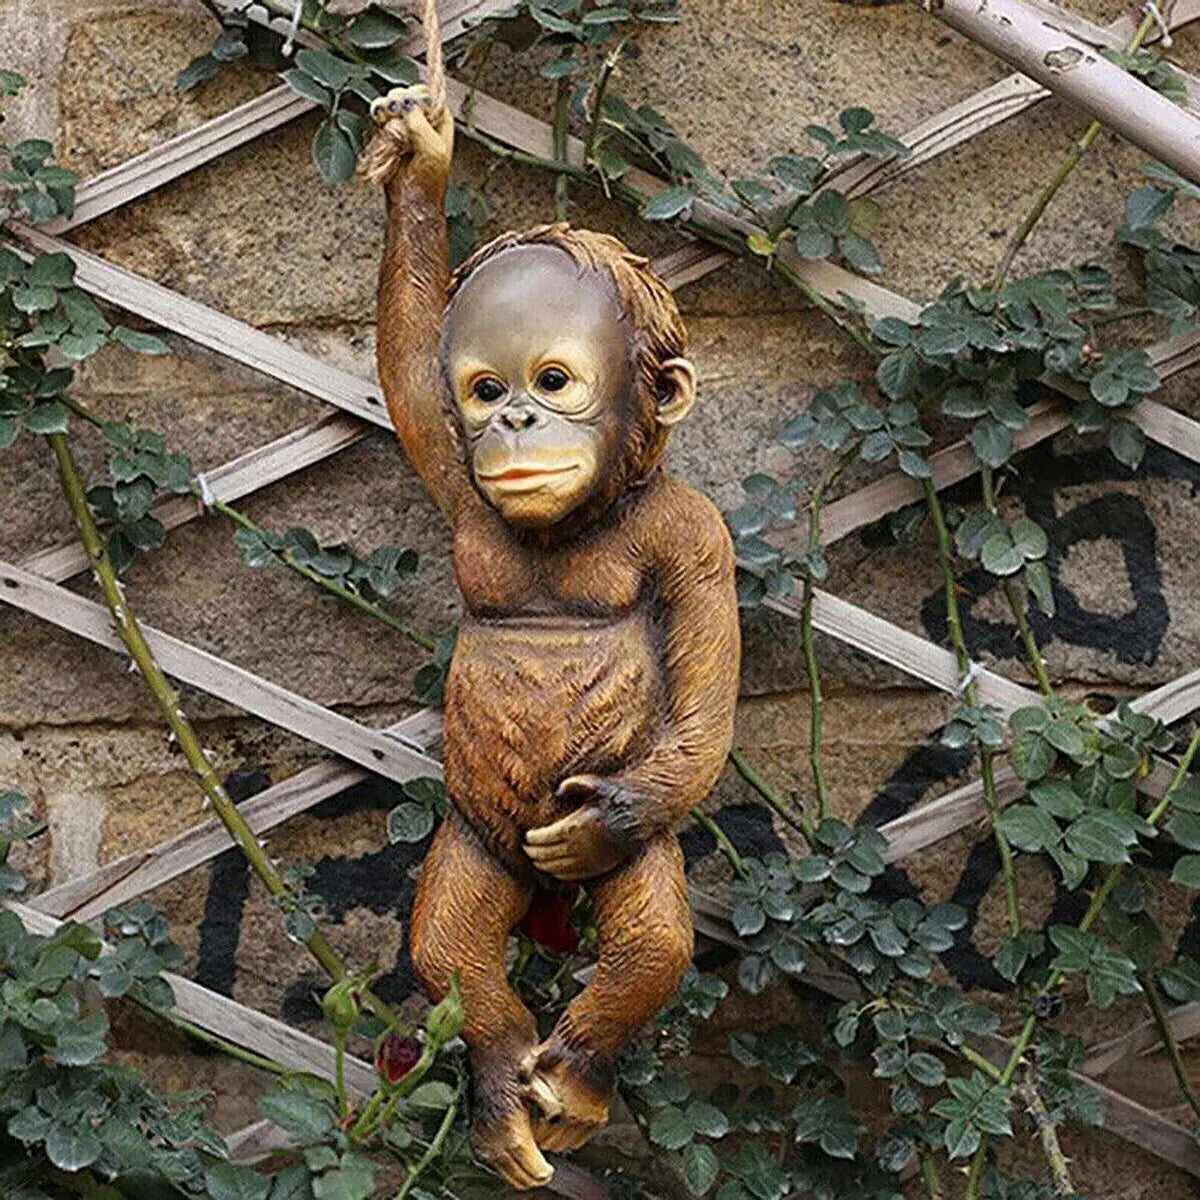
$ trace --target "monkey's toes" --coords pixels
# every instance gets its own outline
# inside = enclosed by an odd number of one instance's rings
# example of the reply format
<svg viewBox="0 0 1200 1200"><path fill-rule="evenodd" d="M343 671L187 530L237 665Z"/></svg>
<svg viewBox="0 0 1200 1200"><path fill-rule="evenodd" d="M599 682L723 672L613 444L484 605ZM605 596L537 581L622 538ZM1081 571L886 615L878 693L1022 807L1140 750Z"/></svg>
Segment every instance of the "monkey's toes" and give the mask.
<svg viewBox="0 0 1200 1200"><path fill-rule="evenodd" d="M535 1119L533 1123L534 1138L541 1149L548 1152L562 1153L576 1150L583 1146L602 1125L584 1122L559 1119L551 1120L543 1120Z"/></svg>
<svg viewBox="0 0 1200 1200"><path fill-rule="evenodd" d="M511 1187L522 1190L544 1186L553 1175L553 1169L543 1156L534 1138L529 1114L523 1107L519 1107L506 1117L483 1124L477 1122L472 1130L471 1138L473 1149L479 1158L505 1179Z"/></svg>

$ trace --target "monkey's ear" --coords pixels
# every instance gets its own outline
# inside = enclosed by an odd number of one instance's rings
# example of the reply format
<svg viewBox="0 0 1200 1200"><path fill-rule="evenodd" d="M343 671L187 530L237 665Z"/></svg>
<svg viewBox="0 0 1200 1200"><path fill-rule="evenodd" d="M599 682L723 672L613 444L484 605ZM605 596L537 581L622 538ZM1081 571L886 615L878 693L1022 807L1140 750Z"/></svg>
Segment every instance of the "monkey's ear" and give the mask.
<svg viewBox="0 0 1200 1200"><path fill-rule="evenodd" d="M696 371L690 360L679 357L664 361L659 367L656 385L657 401L656 420L661 426L672 426L682 420L690 410L696 397Z"/></svg>

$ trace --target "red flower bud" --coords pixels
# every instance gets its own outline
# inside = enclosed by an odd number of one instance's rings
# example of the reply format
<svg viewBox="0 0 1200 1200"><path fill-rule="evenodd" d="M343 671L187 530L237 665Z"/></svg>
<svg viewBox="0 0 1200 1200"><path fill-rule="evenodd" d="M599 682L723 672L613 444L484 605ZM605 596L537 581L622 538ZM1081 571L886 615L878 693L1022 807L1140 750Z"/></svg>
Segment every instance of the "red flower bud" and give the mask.
<svg viewBox="0 0 1200 1200"><path fill-rule="evenodd" d="M395 1085L410 1072L422 1056L422 1046L417 1039L393 1033L387 1033L377 1043L375 1064L378 1073L388 1084Z"/></svg>
<svg viewBox="0 0 1200 1200"><path fill-rule="evenodd" d="M581 939L579 931L572 925L570 919L574 897L578 890L576 885L564 892L554 891L540 887L536 888L530 907L518 926L521 932L551 952L557 954L571 954L578 948Z"/></svg>

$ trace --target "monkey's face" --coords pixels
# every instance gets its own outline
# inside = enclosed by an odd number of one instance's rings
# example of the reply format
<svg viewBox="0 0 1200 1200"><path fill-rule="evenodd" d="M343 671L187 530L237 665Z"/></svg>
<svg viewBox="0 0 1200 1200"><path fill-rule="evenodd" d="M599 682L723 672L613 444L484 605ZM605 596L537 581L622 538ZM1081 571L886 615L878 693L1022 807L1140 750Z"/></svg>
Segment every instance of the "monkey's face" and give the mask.
<svg viewBox="0 0 1200 1200"><path fill-rule="evenodd" d="M624 436L635 405L636 370L629 335L607 273L579 270L569 254L553 246L529 245L509 248L474 271L456 295L443 329L443 359L476 484L484 497L514 526L543 529L560 521L604 487L606 474L618 469Z"/></svg>

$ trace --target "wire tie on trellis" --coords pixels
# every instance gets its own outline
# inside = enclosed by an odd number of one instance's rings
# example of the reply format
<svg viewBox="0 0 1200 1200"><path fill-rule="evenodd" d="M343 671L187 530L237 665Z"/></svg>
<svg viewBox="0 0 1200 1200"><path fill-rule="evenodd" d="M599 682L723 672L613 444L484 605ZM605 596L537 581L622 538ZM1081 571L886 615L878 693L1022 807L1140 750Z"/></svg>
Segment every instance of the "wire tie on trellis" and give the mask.
<svg viewBox="0 0 1200 1200"><path fill-rule="evenodd" d="M291 56L299 29L302 16L304 0L296 0L287 36L281 49L285 57Z"/></svg>
<svg viewBox="0 0 1200 1200"><path fill-rule="evenodd" d="M961 697L973 684L984 669L983 664L974 660L969 660L968 669L953 690L956 697Z"/></svg>
<svg viewBox="0 0 1200 1200"><path fill-rule="evenodd" d="M1161 38L1161 43L1164 48L1170 48L1173 43L1169 27L1155 0L1145 0L1142 10L1152 17L1160 32Z"/></svg>
<svg viewBox="0 0 1200 1200"><path fill-rule="evenodd" d="M195 482L200 495L200 501L206 511L211 511L217 502L217 498L204 473L198 473L195 477Z"/></svg>

